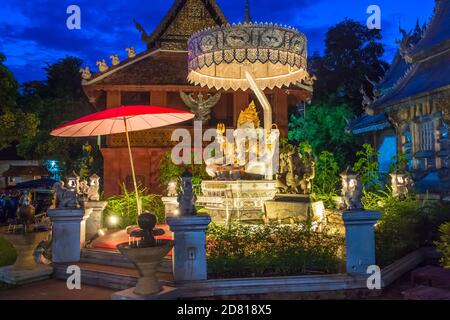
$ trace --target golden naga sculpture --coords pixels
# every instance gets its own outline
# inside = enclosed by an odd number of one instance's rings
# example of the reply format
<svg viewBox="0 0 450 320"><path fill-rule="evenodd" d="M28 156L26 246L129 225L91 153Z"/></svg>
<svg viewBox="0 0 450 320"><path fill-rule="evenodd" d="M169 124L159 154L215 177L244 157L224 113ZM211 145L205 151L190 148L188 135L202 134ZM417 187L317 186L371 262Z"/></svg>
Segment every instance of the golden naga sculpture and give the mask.
<svg viewBox="0 0 450 320"><path fill-rule="evenodd" d="M105 59L102 59L102 61L97 61L96 64L98 67L100 72L104 72L108 70L108 67L106 63Z"/></svg>
<svg viewBox="0 0 450 320"><path fill-rule="evenodd" d="M80 68L79 71L81 74L82 79L85 80L89 80L91 77L92 76L88 65L87 64L85 68Z"/></svg>
<svg viewBox="0 0 450 320"><path fill-rule="evenodd" d="M127 51L128 57L129 58L133 58L137 55L136 54L135 50L133 46L130 47L125 49Z"/></svg>
<svg viewBox="0 0 450 320"><path fill-rule="evenodd" d="M116 55L110 55L111 62L113 66L118 65L120 62L118 55L119 54L114 54Z"/></svg>

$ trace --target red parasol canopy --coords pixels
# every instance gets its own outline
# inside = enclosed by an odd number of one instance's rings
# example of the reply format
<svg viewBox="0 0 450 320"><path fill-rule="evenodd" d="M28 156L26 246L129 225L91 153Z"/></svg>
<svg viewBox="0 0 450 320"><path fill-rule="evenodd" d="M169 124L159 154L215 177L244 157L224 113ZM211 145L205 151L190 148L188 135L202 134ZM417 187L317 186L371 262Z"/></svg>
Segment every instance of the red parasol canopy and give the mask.
<svg viewBox="0 0 450 320"><path fill-rule="evenodd" d="M173 124L189 120L193 118L194 114L186 111L156 106L144 106L123 106L106 110L82 117L71 122L62 125L53 130L50 134L54 136L75 137L105 135L109 134L126 133L127 143L136 198L138 213L141 214L141 205L138 193L130 142L128 132L155 128Z"/></svg>
<svg viewBox="0 0 450 320"><path fill-rule="evenodd" d="M88 115L62 125L52 131L51 135L56 136L75 137L104 135L149 129L165 126L181 122L192 119L195 116L191 113L186 111L163 107L153 106L121 106L121 107L109 109Z"/></svg>

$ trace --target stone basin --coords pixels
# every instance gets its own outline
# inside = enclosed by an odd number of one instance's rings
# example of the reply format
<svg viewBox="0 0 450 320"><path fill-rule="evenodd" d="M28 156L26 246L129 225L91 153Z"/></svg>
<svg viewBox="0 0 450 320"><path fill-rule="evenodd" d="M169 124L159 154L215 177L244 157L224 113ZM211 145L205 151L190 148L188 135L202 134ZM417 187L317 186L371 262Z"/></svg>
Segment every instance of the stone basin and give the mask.
<svg viewBox="0 0 450 320"><path fill-rule="evenodd" d="M118 244L117 249L131 261L136 265L140 275L136 286L133 292L138 295L149 295L157 293L161 291L162 287L156 276L156 271L162 260L171 250L174 245L174 240L157 240L157 245L152 247L132 247L127 243Z"/></svg>
<svg viewBox="0 0 450 320"><path fill-rule="evenodd" d="M17 258L13 266L12 265L13 270L30 270L34 269L38 266L33 255L34 251L40 242L47 240L49 235L50 231L37 231L39 232L23 233L2 233L1 235L8 241L12 244L15 249L17 253Z"/></svg>

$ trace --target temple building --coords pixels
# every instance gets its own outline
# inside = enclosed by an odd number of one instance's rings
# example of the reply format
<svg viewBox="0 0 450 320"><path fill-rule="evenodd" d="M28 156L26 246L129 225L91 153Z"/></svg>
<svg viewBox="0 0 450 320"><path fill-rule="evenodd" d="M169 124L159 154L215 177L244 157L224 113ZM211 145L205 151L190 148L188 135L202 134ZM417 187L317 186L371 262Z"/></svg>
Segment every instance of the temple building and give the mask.
<svg viewBox="0 0 450 320"><path fill-rule="evenodd" d="M120 62L118 55L112 55L110 67L105 61L98 61L99 71L95 73L88 70L83 71L83 88L91 103L99 110L126 105L150 105L163 106L191 111L196 115L195 119L203 121L203 129L214 127L220 122L231 128L235 127L241 110L246 109L252 100L256 101L258 113L262 114L261 108L251 90L218 90L192 85L188 82L188 56L187 41L195 33L209 27L224 25L229 22L214 0L176 0L157 28L149 35L136 20L134 23L147 47L144 52L136 54L133 47L127 48L128 57ZM142 131L132 132L130 136L138 183L149 188L150 192L160 191L159 178L159 163L164 153L177 143L170 140L174 126ZM104 191L106 196L120 194L120 184L132 185L130 164L127 151L125 134L109 135L102 150L104 161ZM299 102L312 99L312 87L310 83L299 83L288 87L268 89L265 92L273 109L273 122L277 124L282 136L286 136L288 129L288 108L296 106ZM176 126L193 130L193 122L189 121ZM248 6L244 16L244 21L251 21Z"/></svg>
<svg viewBox="0 0 450 320"><path fill-rule="evenodd" d="M349 129L356 135L363 135L366 141L374 145L380 153L380 171L386 173L393 158L398 154L405 154L416 185L416 190L443 193L450 191L450 178L449 161L450 149L449 136L450 114L450 0L436 0L435 11L429 25L422 28L417 25L413 31L408 33L402 30L403 36L399 49L390 68L380 82L374 83L373 100L366 96L363 103L367 113L349 125Z"/></svg>

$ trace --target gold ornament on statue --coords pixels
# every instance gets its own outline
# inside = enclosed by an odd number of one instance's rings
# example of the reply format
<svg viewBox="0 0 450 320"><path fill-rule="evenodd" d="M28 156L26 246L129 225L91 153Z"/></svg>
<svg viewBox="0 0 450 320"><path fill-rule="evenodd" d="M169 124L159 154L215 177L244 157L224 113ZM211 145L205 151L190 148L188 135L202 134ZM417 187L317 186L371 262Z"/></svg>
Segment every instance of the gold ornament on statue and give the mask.
<svg viewBox="0 0 450 320"><path fill-rule="evenodd" d="M132 46L129 48L124 49L126 50L128 54L128 58L133 58L137 55L136 54L135 50L133 46Z"/></svg>
<svg viewBox="0 0 450 320"><path fill-rule="evenodd" d="M110 55L111 62L113 66L118 65L120 62L118 55L119 54L114 54L116 55Z"/></svg>
<svg viewBox="0 0 450 320"><path fill-rule="evenodd" d="M106 63L105 59L102 59L102 61L97 61L96 64L98 67L100 72L104 72L108 70L108 67Z"/></svg>
<svg viewBox="0 0 450 320"><path fill-rule="evenodd" d="M89 80L91 77L91 73L88 65L87 64L85 68L80 68L79 71L81 74L82 79L85 80Z"/></svg>
<svg viewBox="0 0 450 320"><path fill-rule="evenodd" d="M238 129L243 124L247 122L253 122L254 126L254 128L259 128L260 126L260 120L258 114L256 110L256 106L253 100L246 109L240 112L238 119L238 124L237 122Z"/></svg>

